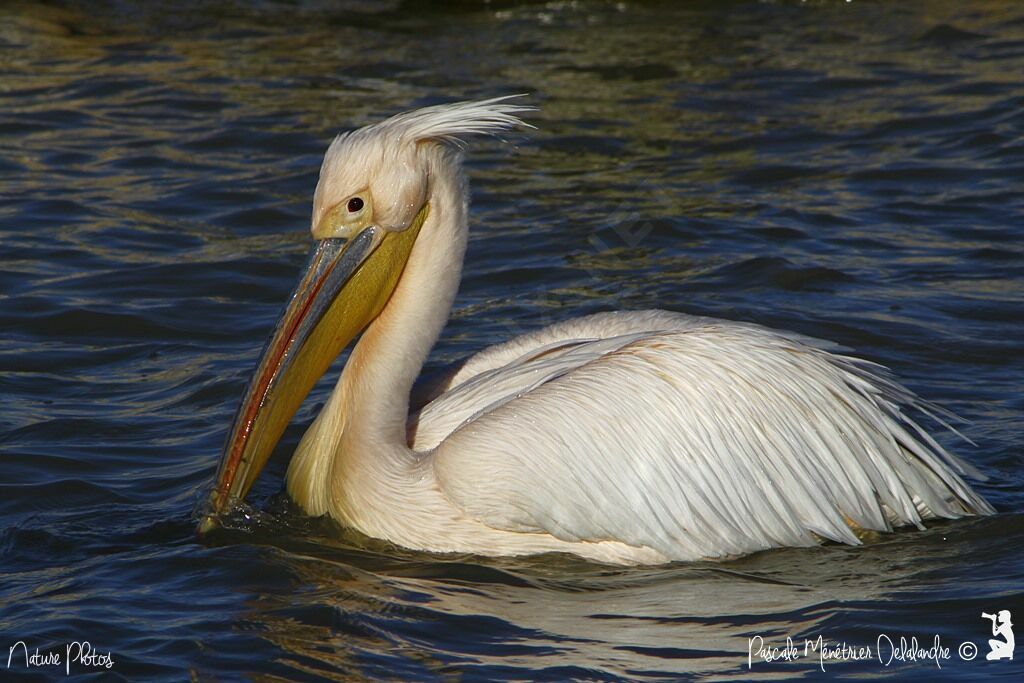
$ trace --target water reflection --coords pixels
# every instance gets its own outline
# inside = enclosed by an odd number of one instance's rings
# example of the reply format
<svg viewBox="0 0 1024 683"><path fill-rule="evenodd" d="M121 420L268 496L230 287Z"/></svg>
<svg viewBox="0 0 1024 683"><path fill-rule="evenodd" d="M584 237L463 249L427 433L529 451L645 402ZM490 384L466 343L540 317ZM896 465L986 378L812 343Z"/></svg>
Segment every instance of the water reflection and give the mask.
<svg viewBox="0 0 1024 683"><path fill-rule="evenodd" d="M860 548L837 546L763 553L740 560L646 569L605 568L564 556L479 561L471 557L443 560L405 551L322 524L313 531L290 511L278 518L263 516L259 537L274 544L284 528L291 530L287 546L269 553L268 561L292 575L297 588L251 601L243 620L279 649L284 666L339 679L360 674L370 677L408 670L424 675L532 676L557 669L560 677L627 677L670 672L696 677L708 674L745 676L750 638L760 635L767 641L834 639L847 611L875 614L890 602L903 614L923 599L957 595L963 574L962 554L967 547L980 558L996 560L1000 553L1000 538L986 521L939 525L928 531L876 537ZM878 635L962 638L961 626L897 619L890 622L845 625L852 643L874 646ZM762 669L758 678L789 675ZM850 663L832 662L848 672ZM1011 524L1024 525L1019 516Z"/></svg>

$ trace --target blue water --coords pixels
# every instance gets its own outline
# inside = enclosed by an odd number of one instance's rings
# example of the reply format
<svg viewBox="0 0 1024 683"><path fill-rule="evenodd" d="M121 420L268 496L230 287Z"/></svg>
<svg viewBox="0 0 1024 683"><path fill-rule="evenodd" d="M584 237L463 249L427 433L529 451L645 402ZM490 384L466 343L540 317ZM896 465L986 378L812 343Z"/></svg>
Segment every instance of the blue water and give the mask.
<svg viewBox="0 0 1024 683"><path fill-rule="evenodd" d="M1024 4L995 2L560 3L288 3L184 2L171 5L72 2L0 7L0 679L64 679L64 665L25 665L20 649L65 655L68 644L88 640L113 665L73 663L72 675L99 680L696 680L845 677L1021 680L1024 645L1013 662L985 662L990 626L980 613L1007 609L1024 625L1024 57ZM966 418L960 429L975 445L943 432L938 438L989 475L977 488L1000 510L996 517L941 523L882 537L856 549L837 545L767 552L728 562L617 569L560 556L513 559L437 556L398 549L298 513L280 491L289 454L333 384L327 377L302 409L250 499L259 513L246 528L196 540L193 510L212 478L226 430L255 359L305 259L312 191L323 150L337 131L426 103L529 92L538 131L474 145L467 163L475 192L468 263L453 319L429 362L433 368L521 331L578 313L656 307L760 323L833 340L893 369L914 390ZM822 675L816 658L747 665L751 637L777 646L818 638L875 648L881 634L951 648L942 661L834 661ZM965 662L958 649L967 640L980 648L978 659Z"/></svg>

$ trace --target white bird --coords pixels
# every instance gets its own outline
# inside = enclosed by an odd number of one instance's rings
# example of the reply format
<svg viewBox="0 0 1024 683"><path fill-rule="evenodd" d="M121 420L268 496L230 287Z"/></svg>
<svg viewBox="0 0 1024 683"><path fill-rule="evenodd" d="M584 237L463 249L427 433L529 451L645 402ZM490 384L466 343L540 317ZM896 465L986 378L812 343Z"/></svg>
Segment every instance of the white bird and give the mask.
<svg viewBox="0 0 1024 683"><path fill-rule="evenodd" d="M265 350L234 422L201 531L216 527L220 514L242 501L301 402L335 357L362 331L335 388L298 447L287 472L287 492L310 515L327 515L364 533L412 549L493 555L565 552L608 563L633 564L729 557L775 547L812 545L825 540L857 544L861 532L994 511L960 476L981 476L942 447L904 411L910 408L934 416L938 410L895 382L881 366L832 352L828 343L755 325L662 311L601 313L559 323L476 353L409 408L414 382L448 318L457 291L468 232L468 187L462 167L463 136L500 133L525 124L516 116L528 109L499 98L423 108L337 137L326 152L314 198L311 232L316 241L308 267Z"/></svg>

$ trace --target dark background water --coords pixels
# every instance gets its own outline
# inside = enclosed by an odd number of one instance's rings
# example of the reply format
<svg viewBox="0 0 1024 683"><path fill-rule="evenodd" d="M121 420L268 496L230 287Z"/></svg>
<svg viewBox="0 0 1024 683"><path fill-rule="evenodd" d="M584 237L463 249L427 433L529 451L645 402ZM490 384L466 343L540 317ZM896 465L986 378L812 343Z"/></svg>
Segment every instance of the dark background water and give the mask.
<svg viewBox="0 0 1024 683"><path fill-rule="evenodd" d="M835 663L829 676L1020 680L1021 662L984 662L989 623L979 613L1009 608L1024 625L1024 396L1024 4L1007 2L549 3L176 3L3 4L0 17L0 654L19 640L44 653L84 639L115 659L102 680L663 680L822 676L814 661L747 665L748 638L815 638L873 646L880 633L941 641L953 651L940 670L932 663ZM913 389L962 415L972 446L947 433L939 438L990 476L979 488L1001 513L887 536L860 548L834 546L767 552L732 562L622 569L553 556L516 560L433 556L396 549L297 514L279 492L288 455L331 386L323 382L291 428L252 498L262 513L244 530L197 542L192 510L210 479L239 394L307 252L309 209L321 153L335 132L416 105L516 92L530 93L536 132L475 146L468 163L474 187L473 230L464 282L453 319L430 363L434 367L521 330L587 311L654 307L754 321L834 340L894 369ZM1 676L63 677L56 667L25 669L17 657ZM962 640L979 644L982 657L966 663L956 653Z"/></svg>

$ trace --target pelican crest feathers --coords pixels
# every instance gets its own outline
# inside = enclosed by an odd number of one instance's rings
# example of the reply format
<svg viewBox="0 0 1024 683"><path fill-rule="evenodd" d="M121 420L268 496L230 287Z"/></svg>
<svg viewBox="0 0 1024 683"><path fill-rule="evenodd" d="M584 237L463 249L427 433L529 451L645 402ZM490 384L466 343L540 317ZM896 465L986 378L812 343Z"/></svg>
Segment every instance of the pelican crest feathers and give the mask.
<svg viewBox="0 0 1024 683"><path fill-rule="evenodd" d="M340 134L333 141L325 154L314 198L312 226L316 226L326 211L355 192L374 187L378 188L378 213L382 216L404 216L403 209L419 202L425 191L424 157L436 158L435 168L446 167L456 171L460 169L464 137L475 135L495 136L518 127L534 128L516 115L536 108L507 102L522 95L511 95L475 102L460 102L431 106L398 114L380 122Z"/></svg>
<svg viewBox="0 0 1024 683"><path fill-rule="evenodd" d="M347 142L354 142L360 139L371 138L392 140L404 143L412 142L437 141L459 146L464 145L463 136L486 135L494 136L518 127L535 128L519 118L517 114L534 111L535 107L508 103L509 100L525 96L517 94L498 97L480 101L457 102L430 106L397 114L383 121L341 134L334 140L328 153Z"/></svg>

